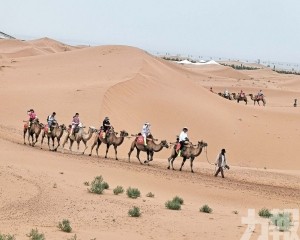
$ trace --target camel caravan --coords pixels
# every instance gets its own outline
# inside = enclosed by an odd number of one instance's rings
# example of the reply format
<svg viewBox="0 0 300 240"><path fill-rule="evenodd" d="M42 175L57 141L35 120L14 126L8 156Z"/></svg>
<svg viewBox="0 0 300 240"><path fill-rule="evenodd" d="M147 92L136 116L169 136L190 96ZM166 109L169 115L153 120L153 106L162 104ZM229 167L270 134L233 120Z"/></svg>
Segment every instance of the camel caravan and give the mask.
<svg viewBox="0 0 300 240"><path fill-rule="evenodd" d="M249 98L254 102L254 106L257 103L260 107L260 102L262 102L264 107L266 104L266 100L265 96L262 92L262 90L259 91L256 95L252 94L245 94L241 89L241 92L237 93L230 93L226 88L225 90L222 94L222 92L218 92L217 94L222 97L229 100L236 100L238 104L240 102L245 102L245 106L246 104L247 106L248 100L247 96L251 97ZM211 86L210 91L214 93Z"/></svg>
<svg viewBox="0 0 300 240"><path fill-rule="evenodd" d="M84 146L84 150L80 153L84 154L88 147L87 142L92 138L92 144L89 156L92 156L93 149L96 147L96 154L99 156L98 150L102 142L106 147L105 159L107 157L110 146L113 146L115 151L115 159L118 160L117 149L124 142L125 138L133 138L128 154L128 162L130 162L130 158L133 151L136 149L136 156L140 164L149 164L153 159L154 153L162 151L165 148L169 148L169 144L173 145L170 157L168 159L169 164L168 169L172 166L172 169L175 170L173 166L174 160L178 157L182 157L182 163L179 170L181 171L184 164L187 159L190 159L191 172L193 172L193 160L200 155L204 147L207 147L207 143L200 141L195 146L190 142L187 135L188 128L184 127L178 138L176 143L168 143L167 140L161 140L160 142L151 135L150 128L151 124L147 122L143 125L141 133L128 135L130 134L124 130L116 132L113 126L111 126L108 116L104 120L102 125L99 130L92 126L89 127L87 133L85 130L85 126L80 122L78 112L74 116L72 122L69 126L63 124L59 125L55 118L56 114L55 112L48 116L46 124L40 123L38 117L32 108L27 113L29 116L29 120L25 121L24 128L24 144L26 145L25 137L28 133L28 144L33 147L38 141L39 135L42 134L41 145L40 147L43 148L44 137L47 137L48 143L48 149L51 151L56 151L61 146L62 152L63 154L65 150L65 144L69 142L69 150L72 154L72 147L75 141L77 144L77 152L79 151L80 143L83 142ZM141 151L146 153L147 159L143 162L140 158L140 153ZM64 136L63 142L60 146L60 139Z"/></svg>

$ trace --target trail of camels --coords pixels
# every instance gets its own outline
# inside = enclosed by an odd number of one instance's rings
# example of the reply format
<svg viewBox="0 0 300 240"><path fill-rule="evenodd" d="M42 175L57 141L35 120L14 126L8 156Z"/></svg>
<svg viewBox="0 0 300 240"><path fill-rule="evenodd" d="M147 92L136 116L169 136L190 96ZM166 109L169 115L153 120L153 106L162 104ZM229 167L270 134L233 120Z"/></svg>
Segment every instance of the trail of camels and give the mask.
<svg viewBox="0 0 300 240"><path fill-rule="evenodd" d="M42 132L41 147L42 150L45 136L48 140L48 147L50 151L56 151L61 146L60 141L65 131L67 133L62 144L62 153L64 153L65 148L65 144L69 142L69 150L72 154L72 147L75 141L77 144L77 151L79 151L80 142L83 142L84 146L83 155L88 148L87 143L94 135L94 138L89 155L92 156L93 150L96 146L96 153L99 157L99 148L102 143L106 146L105 158L107 158L110 146L114 146L115 155L115 159L118 160L117 152L117 148L124 142L125 138L129 138L133 137L134 139L131 144L128 154L128 161L130 162L131 153L136 149L136 156L140 164L149 164L153 159L154 153L163 150L163 148L169 148L169 145L173 145L170 157L168 159L169 165L168 169L170 169L170 164L174 171L173 162L178 156L176 149L178 143L170 143L166 140L162 140L158 143L156 143L157 139L154 139L151 134L147 139L147 146L137 140L141 137L140 133L136 134L131 134L131 137L129 135L127 131L121 129L120 133L116 132L113 127L111 127L107 137L103 137L102 131L90 126L87 133L84 130L85 126L80 125L73 135L71 135L70 128L67 128L64 124L60 125L57 123L54 124L50 133L48 130L48 125L41 123L37 120L37 121L32 122L31 126L27 121L24 125L23 133L24 143L26 146L26 134L28 135L27 139L30 146L34 147L38 141L40 135ZM190 159L191 172L193 172L193 162L195 158L201 154L203 148L208 144L200 140L196 146L189 142L183 149L181 156L183 160L179 170L181 171L184 164L187 159ZM143 163L140 158L140 151L147 153L147 159ZM57 143L55 145L55 138Z"/></svg>

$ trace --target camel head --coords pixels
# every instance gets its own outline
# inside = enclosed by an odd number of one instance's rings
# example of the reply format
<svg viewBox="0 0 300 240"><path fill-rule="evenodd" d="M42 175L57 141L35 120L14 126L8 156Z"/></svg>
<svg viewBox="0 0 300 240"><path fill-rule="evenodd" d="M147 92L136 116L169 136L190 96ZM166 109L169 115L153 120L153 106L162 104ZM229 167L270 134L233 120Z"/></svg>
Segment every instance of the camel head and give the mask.
<svg viewBox="0 0 300 240"><path fill-rule="evenodd" d="M123 131L120 131L120 136L123 137L127 137L129 135L128 132L124 131L126 130L121 130Z"/></svg>
<svg viewBox="0 0 300 240"><path fill-rule="evenodd" d="M68 129L66 127L63 123L62 125L59 125L59 129L60 128L64 131Z"/></svg>
<svg viewBox="0 0 300 240"><path fill-rule="evenodd" d="M95 127L91 126L90 125L89 129L92 133L97 132L97 129Z"/></svg>
<svg viewBox="0 0 300 240"><path fill-rule="evenodd" d="M198 141L198 143L200 146L201 147L207 147L208 145L208 144L204 142L201 140L202 141Z"/></svg>
<svg viewBox="0 0 300 240"><path fill-rule="evenodd" d="M166 140L162 140L161 143L163 147L169 148L169 146Z"/></svg>

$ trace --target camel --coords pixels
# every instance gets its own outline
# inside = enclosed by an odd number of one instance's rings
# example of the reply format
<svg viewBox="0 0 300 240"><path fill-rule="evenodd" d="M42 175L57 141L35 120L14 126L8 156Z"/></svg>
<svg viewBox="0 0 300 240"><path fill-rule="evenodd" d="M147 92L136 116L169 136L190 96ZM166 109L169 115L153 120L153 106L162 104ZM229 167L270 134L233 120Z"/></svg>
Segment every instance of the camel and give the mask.
<svg viewBox="0 0 300 240"><path fill-rule="evenodd" d="M183 159L181 166L179 170L181 171L186 159L190 159L191 172L194 173L193 168L193 162L195 158L201 154L203 147L206 147L207 145L208 144L202 141L198 141L197 147L194 147L193 145L186 147L183 150L181 154L181 156ZM173 166L173 163L176 158L177 158L176 145L172 150L171 156L168 159L169 164L168 169L170 169L170 165L171 165L173 170L175 170Z"/></svg>
<svg viewBox="0 0 300 240"><path fill-rule="evenodd" d="M27 120L26 123L24 125L24 131L23 129L24 137L24 145L26 145L25 138L27 132L28 130L28 141L29 145L34 146L38 140L38 138L41 132L41 129L44 128L44 125L37 120L33 122L32 122L29 129L28 125L29 127L29 123ZM30 136L32 139L32 143L30 143ZM35 142L34 139L34 134L35 136Z"/></svg>
<svg viewBox="0 0 300 240"><path fill-rule="evenodd" d="M60 145L60 140L62 136L64 131L67 130L65 125L64 124L60 125L57 124L59 123L56 123L53 128L51 132L49 134L48 131L48 127L46 128L44 128L44 130L42 134L41 144L41 148L42 150L43 141L45 136L47 136L48 140L48 145L50 151L50 137L52 140L52 145L53 151L57 151L57 150ZM56 148L54 148L54 143L56 137L58 144Z"/></svg>
<svg viewBox="0 0 300 240"><path fill-rule="evenodd" d="M124 130L123 129L120 133L120 137L117 137L115 132L114 131L112 127L111 130L111 131L108 137L103 139L101 135L100 137L100 134L97 134L94 139L94 142L91 148L91 151L89 155L90 157L92 154L92 152L95 145L97 144L96 151L98 157L98 150L101 144L102 143L106 144L107 148L106 149L106 153L105 158L107 158L107 154L110 146L113 145L115 150L115 159L118 160L117 153L117 147L121 145L123 143L124 139L124 138L128 136L128 133Z"/></svg>
<svg viewBox="0 0 300 240"><path fill-rule="evenodd" d="M229 93L226 97L224 93L219 92L218 95L226 99L231 100L232 100L231 94Z"/></svg>
<svg viewBox="0 0 300 240"><path fill-rule="evenodd" d="M64 143L63 141L62 148L64 152L64 146L68 140L70 140L70 144L69 149L72 153L72 146L75 140L77 143L77 150L79 150L79 146L81 141L83 141L85 148L82 154L84 154L86 149L88 148L87 143L87 142L92 136L94 132L98 132L97 131L94 127L89 127L89 129L88 133L85 133L83 129L84 127L80 124L78 132L74 132L76 133L72 136L70 136L70 134L71 130L68 130L68 134L65 138Z"/></svg>
<svg viewBox="0 0 300 240"><path fill-rule="evenodd" d="M137 151L137 158L139 161L141 165L142 163L139 157L140 151L148 152L147 153L147 160L143 162L146 164L153 160L153 158L154 152L158 152L162 150L165 146L167 148L169 147L167 141L165 140L163 140L158 144L155 143L152 136L149 136L149 138L147 138L147 146L146 146L143 144L137 143L137 139L134 140L131 145L128 155L129 159L128 160L130 163L130 156L132 152L136 147Z"/></svg>
<svg viewBox="0 0 300 240"><path fill-rule="evenodd" d="M249 95L252 101L253 99L254 103L254 106L256 101L260 107L259 101L260 102L261 100L263 102L263 106L265 106L266 102L265 97L263 96L260 97L256 95L257 96L253 97L253 94L249 94Z"/></svg>
<svg viewBox="0 0 300 240"><path fill-rule="evenodd" d="M237 103L239 103L239 101L245 101L246 106L247 104L247 97L245 93L244 96L240 96L239 92L238 94L234 93L232 93L233 99L237 100Z"/></svg>

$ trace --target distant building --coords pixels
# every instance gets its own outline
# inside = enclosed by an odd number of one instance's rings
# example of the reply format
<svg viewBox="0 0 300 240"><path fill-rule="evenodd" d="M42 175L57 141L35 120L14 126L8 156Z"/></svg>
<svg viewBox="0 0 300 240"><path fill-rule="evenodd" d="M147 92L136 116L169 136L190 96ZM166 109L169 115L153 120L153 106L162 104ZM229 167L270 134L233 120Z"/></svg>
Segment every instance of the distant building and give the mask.
<svg viewBox="0 0 300 240"><path fill-rule="evenodd" d="M9 35L2 32L0 32L0 39L15 39L15 38Z"/></svg>

